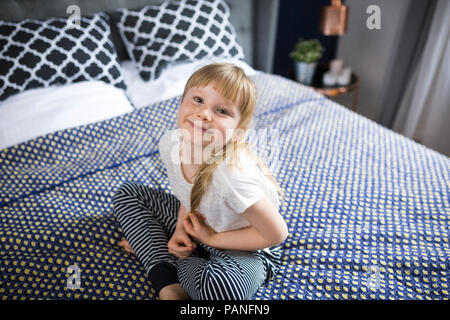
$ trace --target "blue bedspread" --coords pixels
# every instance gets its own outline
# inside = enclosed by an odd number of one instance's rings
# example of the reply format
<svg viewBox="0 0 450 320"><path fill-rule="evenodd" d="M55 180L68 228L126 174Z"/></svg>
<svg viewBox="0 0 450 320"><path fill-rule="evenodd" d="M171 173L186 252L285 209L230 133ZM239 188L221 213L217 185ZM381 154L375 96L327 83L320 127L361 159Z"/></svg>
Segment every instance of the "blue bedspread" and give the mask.
<svg viewBox="0 0 450 320"><path fill-rule="evenodd" d="M274 173L285 192L285 200L280 209L289 227L290 234L283 247L282 268L270 283L256 292L255 299L449 299L449 275L450 159L380 126L371 120L352 112L305 87L283 78L259 72L255 79L258 89L258 108L253 127L261 132L277 132L279 140L266 143L254 142L273 164ZM177 97L116 118L43 136L0 152L0 297L4 299L155 299L155 293L136 257L121 251L117 244L123 235L112 212L111 199L116 189L125 181L130 180L171 191L159 156L157 144L164 131L175 127L176 112L179 101Z"/></svg>

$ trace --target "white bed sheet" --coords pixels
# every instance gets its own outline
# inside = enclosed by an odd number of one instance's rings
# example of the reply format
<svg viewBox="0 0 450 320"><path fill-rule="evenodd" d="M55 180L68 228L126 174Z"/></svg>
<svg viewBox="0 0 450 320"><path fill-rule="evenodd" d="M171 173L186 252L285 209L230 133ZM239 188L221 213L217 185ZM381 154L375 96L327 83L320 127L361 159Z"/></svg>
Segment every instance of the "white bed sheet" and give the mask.
<svg viewBox="0 0 450 320"><path fill-rule="evenodd" d="M205 65L215 62L227 62L232 63L242 68L247 75L251 76L257 73L253 68L243 61L231 58L226 59L222 58L213 58L211 59L204 59L194 62L189 62L174 64L162 72L161 76L157 80L145 82L140 78L138 69L132 61L122 61L121 65L127 86L127 94L135 107L139 109L160 101L174 97L183 93L184 87L189 77L198 69Z"/></svg>
<svg viewBox="0 0 450 320"><path fill-rule="evenodd" d="M50 133L67 128L75 127L114 117L134 110L126 96L124 91L100 81L87 81L66 85L28 90L9 98L0 104L0 150L25 141Z"/></svg>

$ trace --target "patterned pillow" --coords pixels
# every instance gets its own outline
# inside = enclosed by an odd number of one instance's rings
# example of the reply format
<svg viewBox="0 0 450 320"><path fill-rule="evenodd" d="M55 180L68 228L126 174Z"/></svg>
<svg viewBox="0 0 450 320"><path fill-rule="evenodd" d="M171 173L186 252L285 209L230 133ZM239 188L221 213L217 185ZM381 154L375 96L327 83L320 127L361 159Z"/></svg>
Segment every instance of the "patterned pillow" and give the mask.
<svg viewBox="0 0 450 320"><path fill-rule="evenodd" d="M168 64L181 61L194 61L205 57L244 58L244 53L238 42L234 28L229 21L230 10L222 0L182 0L180 1L168 1L159 6L147 6L139 10L119 9L120 17L117 25L131 58L136 64L140 72L139 73L143 80L156 80Z"/></svg>
<svg viewBox="0 0 450 320"><path fill-rule="evenodd" d="M12 95L32 88L45 87L55 84L63 84L89 80L100 80L126 90L124 79L112 41L107 14L99 13L88 17L80 17L80 28L67 25L67 18L50 18L46 20L39 20L29 19L18 22L12 22L0 21L0 102Z"/></svg>

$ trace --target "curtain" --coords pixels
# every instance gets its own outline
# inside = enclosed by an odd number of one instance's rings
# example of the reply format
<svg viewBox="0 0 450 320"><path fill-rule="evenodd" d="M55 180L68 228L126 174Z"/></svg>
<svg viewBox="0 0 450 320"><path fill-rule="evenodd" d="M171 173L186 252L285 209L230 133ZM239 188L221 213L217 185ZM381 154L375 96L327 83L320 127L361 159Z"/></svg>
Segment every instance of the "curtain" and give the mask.
<svg viewBox="0 0 450 320"><path fill-rule="evenodd" d="M438 0L434 12L426 43L418 63L413 66L412 75L408 80L406 89L401 99L400 106L394 120L392 129L450 157L450 38L450 0Z"/></svg>

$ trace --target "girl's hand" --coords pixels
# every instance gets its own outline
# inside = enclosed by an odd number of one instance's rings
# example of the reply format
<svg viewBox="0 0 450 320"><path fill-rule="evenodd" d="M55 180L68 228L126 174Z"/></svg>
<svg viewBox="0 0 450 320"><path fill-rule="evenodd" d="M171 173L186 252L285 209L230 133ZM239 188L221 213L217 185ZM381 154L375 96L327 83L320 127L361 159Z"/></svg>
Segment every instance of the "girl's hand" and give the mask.
<svg viewBox="0 0 450 320"><path fill-rule="evenodd" d="M191 240L189 236L186 232L182 230L177 228L168 243L168 252L180 258L184 259L190 256L192 252L196 247L196 244Z"/></svg>
<svg viewBox="0 0 450 320"><path fill-rule="evenodd" d="M196 239L205 244L209 244L211 240L216 233L212 228L204 223L204 219L205 219L202 215L194 213L189 212L184 215L183 221L183 226L186 232L191 236Z"/></svg>

